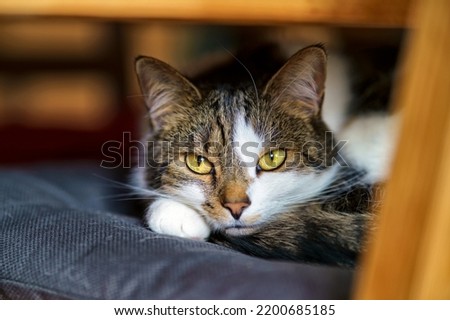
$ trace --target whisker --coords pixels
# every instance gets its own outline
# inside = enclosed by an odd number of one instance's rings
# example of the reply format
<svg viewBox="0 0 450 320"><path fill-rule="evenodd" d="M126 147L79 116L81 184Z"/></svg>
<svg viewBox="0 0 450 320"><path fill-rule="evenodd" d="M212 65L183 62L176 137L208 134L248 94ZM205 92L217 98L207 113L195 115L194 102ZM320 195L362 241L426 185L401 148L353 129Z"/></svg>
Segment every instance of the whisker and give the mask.
<svg viewBox="0 0 450 320"><path fill-rule="evenodd" d="M167 197L165 194L157 190L147 189L135 186L131 184L126 183L113 180L96 174L93 175L112 184L111 186L113 186L117 188L124 188L130 190L130 192L133 191L138 195L150 197Z"/></svg>
<svg viewBox="0 0 450 320"><path fill-rule="evenodd" d="M150 95L144 94L135 94L131 95L127 95L126 98L134 98L143 97L147 97Z"/></svg>
<svg viewBox="0 0 450 320"><path fill-rule="evenodd" d="M306 207L314 205L321 205L338 197L343 196L354 188L360 186L364 188L368 188L366 184L362 182L362 177L366 174L363 172L359 172L351 170L344 170L337 173L333 180L329 182L327 186L318 193L317 190L311 190L309 193L307 189L294 194L283 195L281 200L276 202L276 204L272 204L269 209L276 208L276 211L283 211L295 209L302 207Z"/></svg>
<svg viewBox="0 0 450 320"><path fill-rule="evenodd" d="M229 54L245 69L248 74L249 75L254 87L254 92L255 90L257 104L259 105L259 96L256 83L253 76L250 71L241 60L236 57L233 53L226 48L219 42L217 43Z"/></svg>
<svg viewBox="0 0 450 320"><path fill-rule="evenodd" d="M104 197L100 197L100 199L107 199L113 201L131 201L144 200L148 200L148 198L140 197L142 198L136 197L117 197L117 198L113 196L109 197L108 196Z"/></svg>

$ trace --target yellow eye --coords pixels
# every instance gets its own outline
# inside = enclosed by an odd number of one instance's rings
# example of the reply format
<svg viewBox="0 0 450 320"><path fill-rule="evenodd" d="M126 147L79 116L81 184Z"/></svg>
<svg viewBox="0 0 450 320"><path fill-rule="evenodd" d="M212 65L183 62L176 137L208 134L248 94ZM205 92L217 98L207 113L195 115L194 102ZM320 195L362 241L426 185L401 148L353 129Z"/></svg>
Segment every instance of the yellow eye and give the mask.
<svg viewBox="0 0 450 320"><path fill-rule="evenodd" d="M212 163L206 158L202 156L192 153L188 154L187 154L185 159L187 167L194 172L198 174L208 174L212 171L213 167Z"/></svg>
<svg viewBox="0 0 450 320"><path fill-rule="evenodd" d="M286 158L286 151L282 149L275 149L277 150L272 150L265 154L259 159L258 164L261 169L265 171L270 171L275 169L281 166L284 162Z"/></svg>

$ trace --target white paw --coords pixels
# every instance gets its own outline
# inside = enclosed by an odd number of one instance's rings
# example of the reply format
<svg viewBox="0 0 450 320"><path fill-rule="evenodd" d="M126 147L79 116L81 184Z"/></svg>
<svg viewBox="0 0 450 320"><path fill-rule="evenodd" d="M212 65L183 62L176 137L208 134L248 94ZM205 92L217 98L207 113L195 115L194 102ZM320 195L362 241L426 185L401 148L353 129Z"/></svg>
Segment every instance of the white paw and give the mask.
<svg viewBox="0 0 450 320"><path fill-rule="evenodd" d="M164 199L154 201L147 211L146 220L151 230L158 233L176 236L185 238L206 240L210 234L210 228L199 214L194 210L181 203L172 200Z"/></svg>

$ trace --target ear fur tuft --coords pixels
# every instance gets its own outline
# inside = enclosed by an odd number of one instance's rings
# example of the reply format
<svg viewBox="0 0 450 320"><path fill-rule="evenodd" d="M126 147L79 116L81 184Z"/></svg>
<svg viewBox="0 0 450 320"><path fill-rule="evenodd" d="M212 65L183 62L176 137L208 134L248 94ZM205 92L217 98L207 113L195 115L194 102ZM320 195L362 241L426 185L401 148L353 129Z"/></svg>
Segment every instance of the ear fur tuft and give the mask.
<svg viewBox="0 0 450 320"><path fill-rule="evenodd" d="M273 104L277 104L283 107L290 108L292 112L299 112L310 115L319 115L324 95L326 72L326 64L327 56L323 45L319 44L318 45L310 46L303 49L294 54L272 78L268 82L264 90L264 94Z"/></svg>
<svg viewBox="0 0 450 320"><path fill-rule="evenodd" d="M169 115L173 113L181 114L188 109L192 108L192 105L195 100L201 99L201 95L197 88L188 80L176 70L167 64L157 59L150 57L140 56L135 59L136 71L142 92L144 96L151 122L152 129L156 131L160 130L168 121Z"/></svg>

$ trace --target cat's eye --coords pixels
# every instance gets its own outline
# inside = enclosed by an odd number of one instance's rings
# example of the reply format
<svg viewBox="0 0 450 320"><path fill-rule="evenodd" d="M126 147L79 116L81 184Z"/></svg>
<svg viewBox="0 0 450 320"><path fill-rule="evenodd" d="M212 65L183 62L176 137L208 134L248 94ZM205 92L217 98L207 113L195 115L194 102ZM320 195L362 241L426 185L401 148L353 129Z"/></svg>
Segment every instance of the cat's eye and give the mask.
<svg viewBox="0 0 450 320"><path fill-rule="evenodd" d="M213 168L213 164L206 158L200 155L194 154L195 153L190 153L186 155L185 161L188 168L192 171L198 174L210 174Z"/></svg>
<svg viewBox="0 0 450 320"><path fill-rule="evenodd" d="M268 152L261 157L258 162L258 167L262 170L266 171L270 171L275 169L281 166L284 162L286 158L286 151L282 149L275 149L277 150L272 150Z"/></svg>

